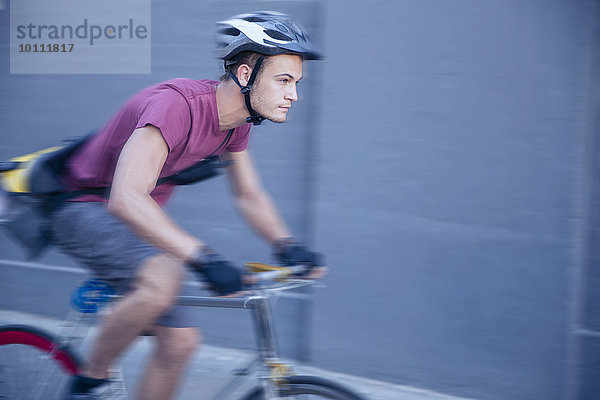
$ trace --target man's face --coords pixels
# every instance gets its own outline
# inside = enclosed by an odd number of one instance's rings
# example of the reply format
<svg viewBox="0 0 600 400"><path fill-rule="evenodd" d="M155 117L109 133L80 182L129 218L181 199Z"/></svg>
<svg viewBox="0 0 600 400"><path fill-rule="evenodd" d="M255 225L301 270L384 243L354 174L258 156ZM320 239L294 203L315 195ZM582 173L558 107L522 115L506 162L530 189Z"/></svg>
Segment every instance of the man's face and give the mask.
<svg viewBox="0 0 600 400"><path fill-rule="evenodd" d="M251 92L251 100L252 108L258 113L272 122L280 123L286 121L287 113L293 102L298 100L296 86L298 82L302 77L302 57L295 55L279 55L270 57L266 63L261 67L257 81Z"/></svg>

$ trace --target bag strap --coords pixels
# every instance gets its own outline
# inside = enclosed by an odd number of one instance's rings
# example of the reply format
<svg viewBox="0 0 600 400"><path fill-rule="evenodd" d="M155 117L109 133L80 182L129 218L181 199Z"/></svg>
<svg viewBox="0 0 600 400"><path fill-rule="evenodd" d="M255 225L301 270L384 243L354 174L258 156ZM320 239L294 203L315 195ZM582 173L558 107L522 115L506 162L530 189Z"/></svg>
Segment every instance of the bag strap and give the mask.
<svg viewBox="0 0 600 400"><path fill-rule="evenodd" d="M232 161L222 162L219 156L214 155L220 150L227 145L233 135L234 129L230 129L227 135L218 147L212 152L210 156L177 173L161 178L157 180L156 186L166 183L172 183L180 185L185 185L193 183L195 177L204 175L202 169L209 168L223 168L232 164ZM53 195L51 201L57 204L83 195L96 195L107 198L110 192L111 185L107 187L87 188L69 192L64 192Z"/></svg>
<svg viewBox="0 0 600 400"><path fill-rule="evenodd" d="M38 179L42 184L35 184L30 193L14 193L14 195L33 196L41 200L40 206L45 211L52 211L57 209L61 204L71 199L85 195L95 195L108 198L112 186L104 187L87 188L71 191L60 191L57 178L66 160L78 150L94 133L91 133L58 150L54 155L47 160L42 160L38 165L34 165L35 173L43 175L44 179ZM166 183L171 183L179 185L187 185L217 175L216 171L229 165L233 162L231 161L222 162L219 156L214 155L229 142L235 129L230 129L227 135L218 147L206 158L179 172L157 180L156 186ZM19 167L20 162L6 161L8 162L0 162L0 171L10 171ZM46 182L51 182L51 191Z"/></svg>
<svg viewBox="0 0 600 400"><path fill-rule="evenodd" d="M230 161L226 161L224 162L220 160L220 156L214 155L222 148L228 144L232 136L234 129L230 129L227 135L218 147L207 157L201 160L189 167L181 171L166 177L160 178L157 181L157 186L164 183L173 183L179 185L185 185L193 183L195 176L202 176L203 172L206 168L223 168L228 166L234 162ZM198 171L198 173L194 172Z"/></svg>
<svg viewBox="0 0 600 400"><path fill-rule="evenodd" d="M227 135L223 141L216 150L215 150L211 153L209 157L214 155L223 147L228 144L233 134L234 130L235 129L230 129Z"/></svg>

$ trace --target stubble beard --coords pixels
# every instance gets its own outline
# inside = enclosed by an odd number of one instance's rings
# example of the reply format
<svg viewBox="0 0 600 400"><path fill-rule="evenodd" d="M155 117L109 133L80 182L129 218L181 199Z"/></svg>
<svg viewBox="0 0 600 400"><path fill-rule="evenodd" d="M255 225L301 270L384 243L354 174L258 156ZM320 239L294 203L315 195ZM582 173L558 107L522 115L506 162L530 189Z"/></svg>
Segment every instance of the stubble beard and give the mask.
<svg viewBox="0 0 600 400"><path fill-rule="evenodd" d="M262 95L261 97L260 91L256 91L256 85L250 93L250 99L252 108L260 115L272 122L277 123L282 123L286 121L286 114L280 115L275 112L277 111L268 112L272 108L268 103ZM280 107L276 107L278 111Z"/></svg>

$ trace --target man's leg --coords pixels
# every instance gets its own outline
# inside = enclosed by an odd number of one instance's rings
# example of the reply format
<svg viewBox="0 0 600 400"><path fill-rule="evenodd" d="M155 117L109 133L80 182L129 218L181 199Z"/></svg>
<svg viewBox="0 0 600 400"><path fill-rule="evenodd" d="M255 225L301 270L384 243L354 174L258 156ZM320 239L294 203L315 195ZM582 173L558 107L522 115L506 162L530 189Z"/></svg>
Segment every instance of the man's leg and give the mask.
<svg viewBox="0 0 600 400"><path fill-rule="evenodd" d="M193 355L199 344L199 331L195 328L178 328L156 325L153 330L157 340L157 346L143 378L140 383L139 387L138 400L160 400L171 399L174 395L177 384L182 376L185 367Z"/></svg>
<svg viewBox="0 0 600 400"><path fill-rule="evenodd" d="M83 374L95 378L106 378L108 369L131 342L147 327L171 306L178 292L183 273L183 267L173 259L162 254L148 258L140 267L132 289L114 308L113 312L106 319L102 326L87 367Z"/></svg>

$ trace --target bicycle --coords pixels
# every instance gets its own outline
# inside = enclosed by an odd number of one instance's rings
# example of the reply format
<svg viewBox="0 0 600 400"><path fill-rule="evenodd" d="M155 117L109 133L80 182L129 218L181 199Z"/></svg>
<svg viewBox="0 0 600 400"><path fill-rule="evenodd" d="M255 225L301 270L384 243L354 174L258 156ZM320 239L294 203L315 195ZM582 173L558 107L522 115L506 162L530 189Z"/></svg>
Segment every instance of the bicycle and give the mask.
<svg viewBox="0 0 600 400"><path fill-rule="evenodd" d="M258 282L245 296L232 298L195 296L178 296L177 303L183 305L205 307L238 308L250 310L257 344L256 356L248 365L232 370L232 378L211 398L215 400L228 399L230 394L239 387L242 380L254 377L259 382L243 394L240 400L265 400L283 398L349 400L366 400L350 389L336 382L315 376L295 375L291 365L281 360L272 322L271 302L280 292L315 284L313 280L294 278L304 267L280 267L257 263L250 263L246 265ZM8 325L0 327L0 399L57 400L65 393L65 386L71 376L79 372L84 360L74 348L87 334L84 322L92 318L109 303L118 298L107 283L96 280L89 280L75 290L71 300L75 309L67 318L61 331L58 335L30 325ZM111 399L127 399L127 394L121 371L117 368L111 372Z"/></svg>

